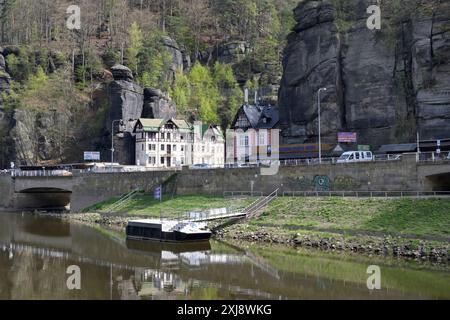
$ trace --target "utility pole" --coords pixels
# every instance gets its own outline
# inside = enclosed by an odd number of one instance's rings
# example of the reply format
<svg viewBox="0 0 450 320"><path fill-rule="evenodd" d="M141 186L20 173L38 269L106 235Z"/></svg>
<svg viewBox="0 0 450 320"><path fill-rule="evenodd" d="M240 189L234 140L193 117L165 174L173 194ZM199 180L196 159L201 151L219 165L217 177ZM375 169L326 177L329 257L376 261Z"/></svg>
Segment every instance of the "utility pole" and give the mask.
<svg viewBox="0 0 450 320"><path fill-rule="evenodd" d="M114 125L115 123L119 123L121 125L123 124L123 120L113 120L112 125L111 131L112 141L111 146L112 144L111 153L111 169L113 168L114 162L114 153L115 151L114 146Z"/></svg>

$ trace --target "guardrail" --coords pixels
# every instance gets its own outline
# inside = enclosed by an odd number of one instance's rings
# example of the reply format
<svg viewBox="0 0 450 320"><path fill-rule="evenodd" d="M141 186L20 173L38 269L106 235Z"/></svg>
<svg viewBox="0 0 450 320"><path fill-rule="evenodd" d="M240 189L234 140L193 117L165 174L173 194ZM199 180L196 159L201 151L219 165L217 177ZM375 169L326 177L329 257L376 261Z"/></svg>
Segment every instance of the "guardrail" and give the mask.
<svg viewBox="0 0 450 320"><path fill-rule="evenodd" d="M450 163L450 152L444 152L440 153L434 152L430 152L426 153L417 153L416 158L417 162L422 163Z"/></svg>
<svg viewBox="0 0 450 320"><path fill-rule="evenodd" d="M282 196L285 197L332 197L355 198L404 198L435 197L450 196L450 191L284 191Z"/></svg>
<svg viewBox="0 0 450 320"><path fill-rule="evenodd" d="M40 170L28 171L16 170L12 170L11 172L11 176L14 177L72 177L72 172L65 170Z"/></svg>

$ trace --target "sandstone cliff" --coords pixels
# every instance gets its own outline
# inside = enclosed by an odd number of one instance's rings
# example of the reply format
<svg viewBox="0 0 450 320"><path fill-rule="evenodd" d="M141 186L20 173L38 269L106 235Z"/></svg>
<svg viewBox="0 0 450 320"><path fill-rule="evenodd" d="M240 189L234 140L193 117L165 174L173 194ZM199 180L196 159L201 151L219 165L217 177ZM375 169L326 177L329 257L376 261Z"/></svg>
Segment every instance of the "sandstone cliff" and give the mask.
<svg viewBox="0 0 450 320"><path fill-rule="evenodd" d="M327 142L336 143L338 131L358 131L360 144L369 144L376 147L382 144L415 141L416 131L420 132L423 139L432 139L450 137L450 5L444 1L426 10L418 6L412 14L395 25L394 16L402 14L382 7L382 30L368 30L366 23L368 17L367 8L377 2L369 0L329 0L313 1L307 0L300 3L295 10L297 25L289 37L284 59L284 72L279 97L279 102L284 141L290 143L317 141L317 90L327 86L328 92L322 94L322 134Z"/></svg>

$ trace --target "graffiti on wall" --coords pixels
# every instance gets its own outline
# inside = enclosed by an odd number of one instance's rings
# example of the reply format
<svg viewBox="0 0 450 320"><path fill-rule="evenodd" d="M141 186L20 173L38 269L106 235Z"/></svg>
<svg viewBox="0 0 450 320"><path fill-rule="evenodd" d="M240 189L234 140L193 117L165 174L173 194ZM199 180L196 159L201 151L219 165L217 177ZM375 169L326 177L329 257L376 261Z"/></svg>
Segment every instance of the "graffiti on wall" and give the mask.
<svg viewBox="0 0 450 320"><path fill-rule="evenodd" d="M298 191L342 191L356 190L362 185L353 178L349 176L338 176L333 180L329 177L325 175L317 175L312 179L309 177L301 176L291 179L287 185L293 190Z"/></svg>
<svg viewBox="0 0 450 320"><path fill-rule="evenodd" d="M316 176L313 181L315 189L315 191L330 191L330 180L328 176Z"/></svg>
<svg viewBox="0 0 450 320"><path fill-rule="evenodd" d="M348 176L339 176L334 179L333 184L333 190L336 191L345 191L354 190L358 189L361 185L361 184L354 180L352 177Z"/></svg>

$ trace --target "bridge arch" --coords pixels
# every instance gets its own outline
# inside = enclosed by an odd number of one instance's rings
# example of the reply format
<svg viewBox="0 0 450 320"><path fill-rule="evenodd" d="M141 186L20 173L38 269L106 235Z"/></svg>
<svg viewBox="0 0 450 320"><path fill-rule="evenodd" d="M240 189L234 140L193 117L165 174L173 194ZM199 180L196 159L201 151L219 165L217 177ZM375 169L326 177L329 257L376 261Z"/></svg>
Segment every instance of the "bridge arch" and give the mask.
<svg viewBox="0 0 450 320"><path fill-rule="evenodd" d="M24 210L64 210L70 208L71 199L72 195L72 191L63 189L55 188L30 188L22 190L16 194L16 208Z"/></svg>
<svg viewBox="0 0 450 320"><path fill-rule="evenodd" d="M427 189L435 191L445 191L450 192L450 162L444 162L446 163L427 164L423 164L418 166L418 172L419 176L424 182L426 190Z"/></svg>

